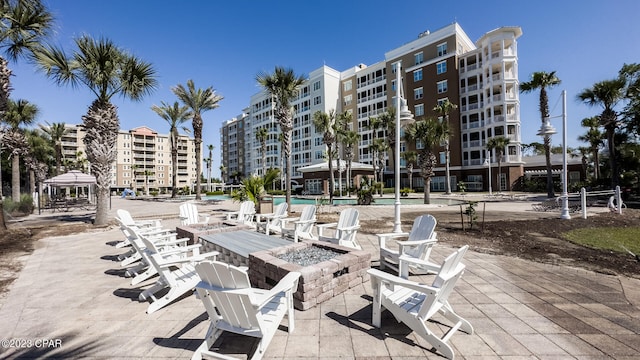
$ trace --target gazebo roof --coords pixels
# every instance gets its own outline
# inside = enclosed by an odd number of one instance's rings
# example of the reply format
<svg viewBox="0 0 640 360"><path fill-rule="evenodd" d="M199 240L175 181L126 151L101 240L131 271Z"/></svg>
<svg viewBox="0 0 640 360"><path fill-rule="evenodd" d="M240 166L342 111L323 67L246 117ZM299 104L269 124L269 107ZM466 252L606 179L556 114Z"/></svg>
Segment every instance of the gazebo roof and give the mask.
<svg viewBox="0 0 640 360"><path fill-rule="evenodd" d="M51 178L44 181L44 185L45 184L56 186L64 186L87 185L96 184L96 180L95 176L88 174L83 173L77 170L72 170L68 172Z"/></svg>

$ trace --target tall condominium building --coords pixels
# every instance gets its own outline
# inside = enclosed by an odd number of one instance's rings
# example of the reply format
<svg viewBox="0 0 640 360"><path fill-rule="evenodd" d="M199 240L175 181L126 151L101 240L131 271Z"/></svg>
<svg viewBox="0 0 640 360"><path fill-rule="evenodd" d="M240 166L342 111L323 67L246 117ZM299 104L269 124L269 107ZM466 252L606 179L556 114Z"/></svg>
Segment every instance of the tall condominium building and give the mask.
<svg viewBox="0 0 640 360"><path fill-rule="evenodd" d="M292 177L302 183L302 174L296 171L298 167L322 162L325 149L310 120L314 112L333 110L351 112L353 121L350 127L359 133L360 139L355 161L371 164L378 159L373 159L370 149L373 139L394 136L382 129L370 130L370 120L395 106L397 69L400 64L403 89L403 96L416 119L439 116L433 108L447 99L458 107L450 113L450 148L451 186L455 191L458 181L464 181L469 190L488 190L486 141L493 136L504 136L511 139L502 162L503 170L501 174L493 174L493 189L510 189L523 173L520 149L521 142L518 91L517 40L522 34L520 27L504 27L487 32L474 44L456 22L433 32L422 32L416 39L385 53L384 60L369 66L362 64L340 72L325 66L312 72L304 85L296 102L296 121L294 125L293 170ZM255 130L266 126L269 131L267 167L280 165L279 127L272 114L273 107L267 94L262 91L251 98L250 112L244 123L245 142L252 144L245 153L245 175L252 173L260 174L260 156L259 144L255 139ZM445 158L444 147L437 150L436 176L432 178L431 189L437 191L445 189ZM393 152L388 150L380 166L384 167L386 186L393 186ZM309 191L320 189L319 182L326 180L304 178L305 189ZM400 139L401 153L413 149L413 145ZM401 159L403 177L401 186L408 186L405 164ZM414 176L413 187L423 187L422 178ZM495 153L488 156L494 165L498 160Z"/></svg>
<svg viewBox="0 0 640 360"><path fill-rule="evenodd" d="M118 192L126 188L134 188L141 191L147 186L151 189L163 192L169 191L173 187L171 149L169 134L159 134L155 131L147 127L139 127L128 131L124 130L119 131L116 145L117 157L112 166L111 189ZM194 139L180 134L178 141L177 174L177 187L192 187L196 180L196 164ZM83 141L85 134L82 126L74 125L66 125L67 131L62 140L63 148L63 159L76 161L78 156L86 158L86 149Z"/></svg>
<svg viewBox="0 0 640 360"><path fill-rule="evenodd" d="M245 123L249 117L247 108L240 115L227 121L222 125L220 134L221 154L222 158L221 163L221 180L227 183L234 179L236 180L245 173L245 163L244 159L245 147L245 135L244 128Z"/></svg>

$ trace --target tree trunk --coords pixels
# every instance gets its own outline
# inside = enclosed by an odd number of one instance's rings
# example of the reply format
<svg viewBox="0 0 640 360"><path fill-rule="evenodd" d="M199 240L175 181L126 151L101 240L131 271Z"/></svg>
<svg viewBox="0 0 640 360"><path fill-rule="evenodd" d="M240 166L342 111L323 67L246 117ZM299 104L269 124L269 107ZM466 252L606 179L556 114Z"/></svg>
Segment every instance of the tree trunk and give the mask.
<svg viewBox="0 0 640 360"><path fill-rule="evenodd" d="M98 187L96 191L97 193L96 216L94 221L94 225L105 225L109 223L108 215L109 203L110 199L109 188Z"/></svg>
<svg viewBox="0 0 640 360"><path fill-rule="evenodd" d="M330 175L329 190L329 202L332 206L333 205L333 201L334 185L335 179L333 171L333 157L332 155L333 153L331 144L327 144L328 152L329 150L328 157L328 167Z"/></svg>
<svg viewBox="0 0 640 360"><path fill-rule="evenodd" d="M552 168L551 161L551 151L550 149L551 137L547 134L544 139L544 145L546 165L547 175L547 198L551 198L555 197L554 193L553 182ZM501 190L499 182L499 190Z"/></svg>
<svg viewBox="0 0 640 360"><path fill-rule="evenodd" d="M619 168L618 170L615 148L615 138L614 140L615 132L615 128L609 127L609 125L606 129L607 137L608 148L611 171L611 185L612 189L616 187L619 183Z"/></svg>
<svg viewBox="0 0 640 360"><path fill-rule="evenodd" d="M20 159L18 155L14 154L12 158L12 198L13 202L18 203L20 200Z"/></svg>
<svg viewBox="0 0 640 360"><path fill-rule="evenodd" d="M445 182L446 180L445 189L445 194L449 195L450 193L451 195L450 173L450 146L448 138L445 143Z"/></svg>
<svg viewBox="0 0 640 360"><path fill-rule="evenodd" d="M424 185L423 189L424 195L423 201L424 199L424 204L430 204L430 187L431 179L429 176L428 178L424 178Z"/></svg>
<svg viewBox="0 0 640 360"><path fill-rule="evenodd" d="M1 196L0 199L0 231L3 232L7 231L7 228L5 220L3 205L3 200Z"/></svg>

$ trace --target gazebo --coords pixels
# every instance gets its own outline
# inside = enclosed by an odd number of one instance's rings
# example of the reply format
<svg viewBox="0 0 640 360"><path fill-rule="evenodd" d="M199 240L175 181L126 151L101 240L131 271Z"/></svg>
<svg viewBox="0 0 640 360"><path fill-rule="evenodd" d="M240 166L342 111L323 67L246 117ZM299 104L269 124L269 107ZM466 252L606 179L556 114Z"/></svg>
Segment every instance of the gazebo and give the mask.
<svg viewBox="0 0 640 360"><path fill-rule="evenodd" d="M76 187L76 194L78 194L78 189L87 187L87 200L92 203L92 185L96 185L96 180L95 176L76 170L72 170L68 172L48 179L43 182L48 188L47 192L50 198L52 198L52 188L65 188Z"/></svg>
<svg viewBox="0 0 640 360"><path fill-rule="evenodd" d="M329 192L328 185L329 174L328 161L324 162L298 168L297 171L303 174L303 180L305 184L305 191L312 194L319 193L325 193ZM336 185L341 186L349 186L349 184L359 184L361 176L373 176L373 166L371 165L352 161L350 170L351 182L347 181L346 166L347 162L343 160L338 161L333 159L332 166L335 177Z"/></svg>

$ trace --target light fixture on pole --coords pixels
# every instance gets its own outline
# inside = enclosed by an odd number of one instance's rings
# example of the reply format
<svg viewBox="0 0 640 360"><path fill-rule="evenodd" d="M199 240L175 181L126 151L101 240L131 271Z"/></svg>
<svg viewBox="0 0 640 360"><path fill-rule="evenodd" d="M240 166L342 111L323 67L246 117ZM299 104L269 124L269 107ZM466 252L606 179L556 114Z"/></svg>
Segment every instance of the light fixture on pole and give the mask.
<svg viewBox="0 0 640 360"><path fill-rule="evenodd" d="M492 187L491 166L490 156L491 156L489 149L486 152L486 158L484 164L486 166L488 166L488 188L489 194L491 197L492 193Z"/></svg>
<svg viewBox="0 0 640 360"><path fill-rule="evenodd" d="M562 91L563 104L562 116L563 122L563 166L561 178L562 184L562 193L561 197L562 201L561 213L560 218L565 219L571 219L569 212L567 182L567 128L566 105L566 89ZM546 137L557 133L556 129L551 125L550 120L555 117L544 118L544 121L537 135L542 136L546 139Z"/></svg>
<svg viewBox="0 0 640 360"><path fill-rule="evenodd" d="M396 113L395 136L395 157L394 162L395 184L394 220L394 225L393 232L398 233L402 232L401 228L400 197L400 127L403 122L406 123L414 121L413 114L408 110L407 101L402 96L403 91L401 73L401 61L396 62Z"/></svg>

